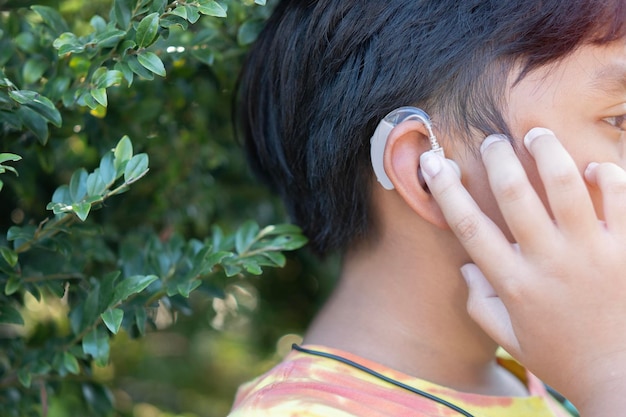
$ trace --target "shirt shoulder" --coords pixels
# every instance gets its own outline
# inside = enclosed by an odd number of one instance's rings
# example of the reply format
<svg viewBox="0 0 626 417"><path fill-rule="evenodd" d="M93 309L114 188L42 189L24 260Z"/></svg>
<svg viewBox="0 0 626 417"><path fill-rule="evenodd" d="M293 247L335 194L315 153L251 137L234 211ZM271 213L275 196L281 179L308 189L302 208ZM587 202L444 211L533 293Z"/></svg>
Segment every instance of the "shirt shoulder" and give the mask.
<svg viewBox="0 0 626 417"><path fill-rule="evenodd" d="M472 415L518 417L532 415L536 417L565 417L563 410L547 394L541 383L529 373L524 380L531 394L528 398L518 397L492 397L458 392L402 373L348 353L321 347L316 347L304 351L321 352L326 356L318 356L301 352L293 351L278 365L267 373L240 387L230 417L318 417L325 416L348 417L386 417L408 415L416 417L441 417L455 413L446 402L467 411ZM348 360L347 361L333 360L333 356ZM433 396L444 401L433 401ZM423 396L418 392L424 392L430 395ZM351 362L361 367L356 367L346 362Z"/></svg>
<svg viewBox="0 0 626 417"><path fill-rule="evenodd" d="M396 388L379 384L378 380L358 370L353 370L340 363L296 352L292 352L284 361L265 374L241 386L238 390L230 417L262 417L266 416L313 417L331 416L342 417L378 417L408 415L418 417L431 417L441 415L429 413L422 414L418 403L404 392ZM427 407L432 409L432 405L427 403Z"/></svg>

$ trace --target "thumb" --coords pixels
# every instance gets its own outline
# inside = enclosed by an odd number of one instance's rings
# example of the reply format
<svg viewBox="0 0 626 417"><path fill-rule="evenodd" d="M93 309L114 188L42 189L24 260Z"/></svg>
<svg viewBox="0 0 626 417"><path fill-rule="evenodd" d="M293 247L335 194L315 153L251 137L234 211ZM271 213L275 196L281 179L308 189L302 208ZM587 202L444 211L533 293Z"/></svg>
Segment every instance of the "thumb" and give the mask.
<svg viewBox="0 0 626 417"><path fill-rule="evenodd" d="M475 264L471 263L461 267L461 273L468 286L469 294L467 305L468 314L490 337L511 354L515 356L520 352L520 346L514 331L512 325L509 313L504 304L482 272Z"/></svg>

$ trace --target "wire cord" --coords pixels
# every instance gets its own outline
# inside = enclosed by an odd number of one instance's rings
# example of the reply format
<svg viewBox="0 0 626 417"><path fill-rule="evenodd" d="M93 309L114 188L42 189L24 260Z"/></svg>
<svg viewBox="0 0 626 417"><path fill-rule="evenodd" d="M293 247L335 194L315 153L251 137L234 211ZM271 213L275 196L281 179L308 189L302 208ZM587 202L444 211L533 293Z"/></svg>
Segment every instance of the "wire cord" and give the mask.
<svg viewBox="0 0 626 417"><path fill-rule="evenodd" d="M355 368L391 384L423 397L429 399L453 410L466 417L476 417L462 408L451 403L443 399L426 392L405 384L401 382L388 377L362 365L340 356L324 352L307 349L293 343L292 348L293 349L303 353L330 359L340 362Z"/></svg>

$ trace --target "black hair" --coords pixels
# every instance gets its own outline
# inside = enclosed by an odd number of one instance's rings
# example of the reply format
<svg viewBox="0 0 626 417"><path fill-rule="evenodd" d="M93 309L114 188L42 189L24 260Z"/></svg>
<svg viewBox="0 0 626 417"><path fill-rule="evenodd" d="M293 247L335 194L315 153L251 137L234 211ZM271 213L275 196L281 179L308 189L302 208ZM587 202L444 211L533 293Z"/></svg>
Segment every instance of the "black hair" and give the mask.
<svg viewBox="0 0 626 417"><path fill-rule="evenodd" d="M584 43L606 43L623 37L626 8L625 0L395 0L381 1L359 0L283 0L276 8L250 53L240 77L237 116L246 152L252 167L283 199L294 222L302 227L314 252L323 255L333 250L343 249L372 232L370 196L373 175L369 155L369 140L377 124L390 111L403 105L415 105L439 116L439 124L464 133L466 141L472 132L511 134L502 115L506 103L501 100L513 68L521 68L520 77L539 67L559 61Z"/></svg>

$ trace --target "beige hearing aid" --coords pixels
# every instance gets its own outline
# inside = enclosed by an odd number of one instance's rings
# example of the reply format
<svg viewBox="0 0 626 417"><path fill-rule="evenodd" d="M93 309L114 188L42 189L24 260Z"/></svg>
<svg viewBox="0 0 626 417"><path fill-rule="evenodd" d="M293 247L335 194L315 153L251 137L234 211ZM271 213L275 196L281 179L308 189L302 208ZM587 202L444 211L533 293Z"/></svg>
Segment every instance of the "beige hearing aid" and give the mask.
<svg viewBox="0 0 626 417"><path fill-rule="evenodd" d="M370 140L371 148L371 160L374 171L378 181L386 190L392 190L394 187L384 168L383 158L387 139L392 129L403 121L410 120L419 120L427 129L432 152L437 153L445 158L444 150L440 145L432 129L432 123L428 114L419 108L409 106L405 106L394 110L382 119ZM460 170L454 161L450 160L453 165L460 177Z"/></svg>

